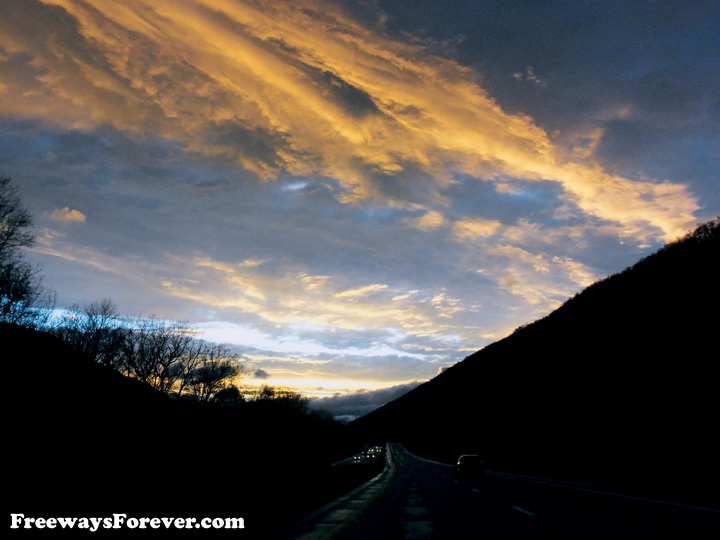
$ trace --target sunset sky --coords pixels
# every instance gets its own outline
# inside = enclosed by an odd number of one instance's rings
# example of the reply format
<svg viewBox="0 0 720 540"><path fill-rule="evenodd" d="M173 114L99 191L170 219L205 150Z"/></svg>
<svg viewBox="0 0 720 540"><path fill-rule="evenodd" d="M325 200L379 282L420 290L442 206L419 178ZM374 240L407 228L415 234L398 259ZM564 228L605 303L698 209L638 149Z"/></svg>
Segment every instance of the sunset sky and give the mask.
<svg viewBox="0 0 720 540"><path fill-rule="evenodd" d="M230 344L248 366L247 382L294 386L312 395L377 389L422 380L547 313L594 281L622 269L720 212L720 1L491 1L369 0L365 1L249 0L0 0L0 174L10 176L35 219L37 244L26 257L42 266L45 284L57 291L59 308L111 297L123 313L188 321L211 340Z"/></svg>

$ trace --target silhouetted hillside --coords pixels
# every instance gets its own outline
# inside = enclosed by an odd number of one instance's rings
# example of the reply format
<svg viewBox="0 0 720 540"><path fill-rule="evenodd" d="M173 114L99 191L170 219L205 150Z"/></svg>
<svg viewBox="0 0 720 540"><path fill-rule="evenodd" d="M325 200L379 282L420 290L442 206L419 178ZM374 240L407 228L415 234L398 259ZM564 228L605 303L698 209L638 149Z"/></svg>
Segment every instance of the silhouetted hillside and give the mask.
<svg viewBox="0 0 720 540"><path fill-rule="evenodd" d="M220 457L240 443L240 432L231 421L166 397L142 382L128 378L79 354L69 346L51 335L8 324L0 324L0 342L3 348L6 443L9 464L4 485L16 511L64 511L75 515L121 508L125 511L149 507L168 508L198 505L195 489L204 480L208 488L220 493L225 486L216 486L216 476L230 469L240 470L240 463L230 458ZM222 429L225 448L218 448L216 441Z"/></svg>
<svg viewBox="0 0 720 540"><path fill-rule="evenodd" d="M323 465L350 454L343 426L276 399L245 404L237 408L215 405L202 406L169 398L142 382L124 376L77 353L73 348L51 335L2 322L0 329L4 375L4 410L6 469L2 483L11 511L31 515L111 515L114 511L140 515L232 516L245 518L255 529L242 534L249 539L261 529L264 534L362 482L377 471L371 468L346 468L340 471Z"/></svg>
<svg viewBox="0 0 720 540"><path fill-rule="evenodd" d="M576 472L630 477L685 477L691 481L717 476L720 447L716 437L718 412L718 309L720 298L717 263L720 253L720 220L716 219L679 241L670 244L626 270L590 286L548 316L479 351L403 397L350 424L353 429L367 437L402 440L419 452L449 460L464 451L483 454L495 467L540 472Z"/></svg>

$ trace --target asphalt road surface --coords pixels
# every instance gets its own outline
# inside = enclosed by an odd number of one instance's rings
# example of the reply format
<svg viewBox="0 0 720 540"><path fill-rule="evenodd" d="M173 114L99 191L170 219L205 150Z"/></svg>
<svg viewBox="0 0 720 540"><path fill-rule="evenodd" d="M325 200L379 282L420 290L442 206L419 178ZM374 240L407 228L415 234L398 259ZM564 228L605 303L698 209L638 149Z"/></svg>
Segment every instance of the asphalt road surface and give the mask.
<svg viewBox="0 0 720 540"><path fill-rule="evenodd" d="M456 480L452 466L422 459L407 452L402 445L390 443L386 451L386 470L369 482L312 515L286 537L298 540L392 540L433 539L437 540L550 539L675 539L679 540L720 539L720 508L634 492L623 492L608 488L513 476L490 472L486 477L474 480Z"/></svg>

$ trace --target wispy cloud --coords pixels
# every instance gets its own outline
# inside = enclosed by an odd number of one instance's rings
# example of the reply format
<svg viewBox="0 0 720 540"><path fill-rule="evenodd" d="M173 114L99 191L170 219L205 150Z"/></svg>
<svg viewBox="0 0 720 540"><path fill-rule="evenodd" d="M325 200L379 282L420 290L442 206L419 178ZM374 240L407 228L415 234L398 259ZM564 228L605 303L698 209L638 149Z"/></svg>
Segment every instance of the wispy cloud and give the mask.
<svg viewBox="0 0 720 540"><path fill-rule="evenodd" d="M517 246L499 244L487 248L489 254L493 255L491 268L480 268L479 273L492 276L503 289L521 297L529 304L539 307L538 313L556 308L571 295L594 282L598 278L590 268L569 258L555 256L549 257L542 253L533 253Z"/></svg>
<svg viewBox="0 0 720 540"><path fill-rule="evenodd" d="M351 289L340 292L335 294L335 298L353 298L362 297L378 292L386 290L388 288L387 285L377 284L370 285Z"/></svg>
<svg viewBox="0 0 720 540"><path fill-rule="evenodd" d="M194 261L193 268L183 269L183 275L193 277L190 281L177 282L169 279L163 284L169 294L192 300L212 308L238 310L255 316L269 323L305 327L309 326L326 329L355 329L363 327L397 327L407 333L418 334L432 333L445 325L433 320L432 315L413 303L391 300L399 297L385 285L373 285L346 289L322 276L316 277L304 273L275 275L267 272L258 272L240 265L232 265L204 259Z"/></svg>
<svg viewBox="0 0 720 540"><path fill-rule="evenodd" d="M687 230L699 205L684 186L667 182L631 180L604 170L597 162L564 153L529 116L506 113L483 88L477 73L418 44L395 41L352 20L328 3L224 0L171 1L43 0L52 12L35 4L10 9L1 43L11 64L25 63L22 73L6 70L2 111L37 117L69 127L91 127L106 123L121 129L175 138L191 151L229 159L267 179L287 171L293 174L321 173L338 179L346 191L337 195L346 203L375 198L393 204L416 204L441 212L444 188L453 182L456 171L491 180L501 175L560 183L566 199L588 215L620 224L628 237L674 237ZM63 40L56 39L57 27L43 28L51 17L65 19ZM426 228L440 222L438 215L434 214L417 224ZM31 33L21 31L30 13L37 28ZM531 82L540 80L528 69L522 76Z"/></svg>
<svg viewBox="0 0 720 540"><path fill-rule="evenodd" d="M457 236L462 239L473 239L479 237L486 237L491 236L497 233L501 230L502 226L500 222L495 220L475 219L463 220L457 221L454 225L454 231Z"/></svg>

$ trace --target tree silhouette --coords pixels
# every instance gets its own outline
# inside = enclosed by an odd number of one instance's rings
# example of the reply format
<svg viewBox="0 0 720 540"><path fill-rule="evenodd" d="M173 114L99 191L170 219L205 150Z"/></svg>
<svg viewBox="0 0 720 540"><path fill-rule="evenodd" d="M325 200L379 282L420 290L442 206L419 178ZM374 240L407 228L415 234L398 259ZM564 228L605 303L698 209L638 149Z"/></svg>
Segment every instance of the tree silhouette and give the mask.
<svg viewBox="0 0 720 540"><path fill-rule="evenodd" d="M38 270L23 260L21 249L32 246L35 239L30 230L33 224L31 215L23 205L8 177L0 176L0 321L15 323L30 326L39 326L45 322L49 316L49 308L54 304L54 293L42 286L42 280Z"/></svg>
<svg viewBox="0 0 720 540"><path fill-rule="evenodd" d="M212 399L212 402L223 407L236 408L245 404L244 398L238 387L233 384L222 389L217 392Z"/></svg>
<svg viewBox="0 0 720 540"><path fill-rule="evenodd" d="M18 248L34 245L34 236L29 230L33 224L32 216L23 205L17 194L15 187L10 184L10 178L4 176L0 178L0 260L4 261L14 255Z"/></svg>
<svg viewBox="0 0 720 540"><path fill-rule="evenodd" d="M86 305L82 310L78 305L71 306L61 318L53 329L53 333L93 360L103 365L116 369L120 368L122 360L120 353L122 349L122 344L126 338L115 303L109 298L104 298Z"/></svg>
<svg viewBox="0 0 720 540"><path fill-rule="evenodd" d="M196 366L203 349L194 343L193 332L186 323L165 321L152 316L145 319L129 319L124 321L125 331L120 353L121 371L132 377L143 381L165 394L170 394L180 380L181 390L186 386L187 365Z"/></svg>
<svg viewBox="0 0 720 540"><path fill-rule="evenodd" d="M192 371L188 385L189 390L199 401L207 402L218 392L231 384L233 380L242 373L242 367L233 355L230 355L226 348L220 344L209 348L204 354L200 365Z"/></svg>

